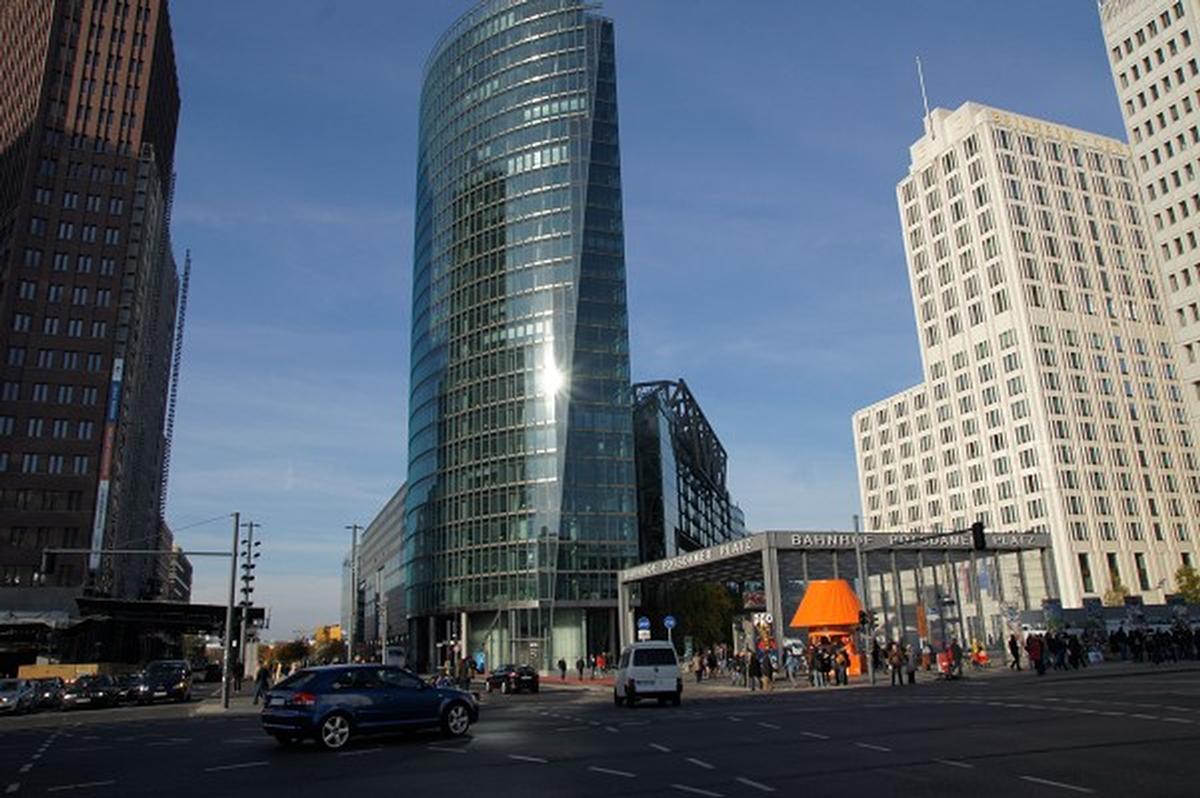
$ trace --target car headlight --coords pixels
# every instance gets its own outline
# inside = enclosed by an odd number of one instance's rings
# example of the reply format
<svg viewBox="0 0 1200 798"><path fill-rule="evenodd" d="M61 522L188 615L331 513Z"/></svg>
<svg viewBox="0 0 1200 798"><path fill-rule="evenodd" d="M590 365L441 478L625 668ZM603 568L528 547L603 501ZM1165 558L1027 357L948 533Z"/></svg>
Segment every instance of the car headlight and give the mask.
<svg viewBox="0 0 1200 798"><path fill-rule="evenodd" d="M176 689L185 689L187 686L187 682L185 681L181 681L175 685Z"/></svg>

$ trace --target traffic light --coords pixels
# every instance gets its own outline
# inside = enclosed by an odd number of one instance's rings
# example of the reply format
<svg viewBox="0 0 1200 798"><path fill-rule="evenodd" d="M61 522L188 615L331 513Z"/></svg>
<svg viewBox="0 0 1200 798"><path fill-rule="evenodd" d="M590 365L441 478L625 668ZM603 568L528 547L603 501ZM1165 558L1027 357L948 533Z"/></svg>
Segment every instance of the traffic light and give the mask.
<svg viewBox="0 0 1200 798"><path fill-rule="evenodd" d="M867 629L870 625L870 617L867 611L861 609L858 616L859 618L859 626Z"/></svg>
<svg viewBox="0 0 1200 798"><path fill-rule="evenodd" d="M971 525L972 544L975 551L982 551L987 549L987 544L985 535L983 522L978 521Z"/></svg>

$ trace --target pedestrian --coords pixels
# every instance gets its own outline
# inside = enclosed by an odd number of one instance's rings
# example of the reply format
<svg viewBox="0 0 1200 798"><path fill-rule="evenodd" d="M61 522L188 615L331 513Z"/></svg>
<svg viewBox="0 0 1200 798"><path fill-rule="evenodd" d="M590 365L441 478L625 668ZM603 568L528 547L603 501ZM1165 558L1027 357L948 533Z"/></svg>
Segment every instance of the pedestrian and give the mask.
<svg viewBox="0 0 1200 798"><path fill-rule="evenodd" d="M903 686L903 676L904 658L902 652L898 643L892 642L889 647L887 661L891 679L891 686Z"/></svg>
<svg viewBox="0 0 1200 798"><path fill-rule="evenodd" d="M848 677L849 655L844 646L840 645L837 648L833 658L835 685L848 686Z"/></svg>
<svg viewBox="0 0 1200 798"><path fill-rule="evenodd" d="M703 654L697 653L693 658L692 666L696 683L700 684L704 675L705 660Z"/></svg>
<svg viewBox="0 0 1200 798"><path fill-rule="evenodd" d="M260 697L264 697L266 692L270 686L270 671L264 663L258 669L255 676L255 689L252 703L256 706L259 702Z"/></svg>
<svg viewBox="0 0 1200 798"><path fill-rule="evenodd" d="M576 664L576 669L578 674L578 678L580 682L582 682L586 665L585 661L582 657L578 657Z"/></svg>
<svg viewBox="0 0 1200 798"><path fill-rule="evenodd" d="M560 677L561 681L566 682L567 664L564 658L560 658L557 664L558 669L560 673Z"/></svg>
<svg viewBox="0 0 1200 798"><path fill-rule="evenodd" d="M755 652L752 651L748 653L747 673L747 680L750 691L756 690L761 685L761 681L763 676L762 665Z"/></svg>
<svg viewBox="0 0 1200 798"><path fill-rule="evenodd" d="M1020 645L1014 632L1009 638L1007 646L1012 659L1009 668L1019 671L1021 670L1020 659Z"/></svg>
<svg viewBox="0 0 1200 798"><path fill-rule="evenodd" d="M950 648L952 667L952 674L960 679L963 675L963 649L957 638L953 638L951 644Z"/></svg>
<svg viewBox="0 0 1200 798"><path fill-rule="evenodd" d="M908 685L915 685L915 675L918 668L919 658L916 649L913 645L909 644L906 649L905 666Z"/></svg>
<svg viewBox="0 0 1200 798"><path fill-rule="evenodd" d="M1043 642L1040 636L1036 635L1029 635L1026 640L1025 647L1030 663L1034 668L1038 676L1044 675L1045 671Z"/></svg>
<svg viewBox="0 0 1200 798"><path fill-rule="evenodd" d="M588 663L590 671L590 679L592 680L596 679L597 660L596 656L592 654L589 654L588 659Z"/></svg>
<svg viewBox="0 0 1200 798"><path fill-rule="evenodd" d="M241 692L244 675L244 664L240 662L236 662L232 664L233 670L232 676L233 680L233 688L235 692Z"/></svg>
<svg viewBox="0 0 1200 798"><path fill-rule="evenodd" d="M763 652L762 657L762 669L763 673L762 680L762 686L764 690L773 689L773 682L775 666L770 652Z"/></svg>

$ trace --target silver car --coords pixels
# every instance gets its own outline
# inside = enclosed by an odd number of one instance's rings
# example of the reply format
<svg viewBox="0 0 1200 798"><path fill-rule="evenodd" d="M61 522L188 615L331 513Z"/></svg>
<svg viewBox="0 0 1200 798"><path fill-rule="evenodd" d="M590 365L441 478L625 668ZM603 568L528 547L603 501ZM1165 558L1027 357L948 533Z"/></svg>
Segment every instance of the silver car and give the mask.
<svg viewBox="0 0 1200 798"><path fill-rule="evenodd" d="M0 679L0 714L19 714L33 711L36 706L36 694L31 682L23 679Z"/></svg>

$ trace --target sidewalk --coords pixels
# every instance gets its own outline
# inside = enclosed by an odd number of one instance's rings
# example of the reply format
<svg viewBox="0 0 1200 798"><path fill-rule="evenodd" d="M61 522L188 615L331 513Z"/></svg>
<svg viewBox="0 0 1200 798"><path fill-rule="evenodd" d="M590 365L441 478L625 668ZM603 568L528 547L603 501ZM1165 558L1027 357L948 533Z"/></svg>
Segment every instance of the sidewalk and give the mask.
<svg viewBox="0 0 1200 798"><path fill-rule="evenodd" d="M579 680L577 674L568 676L565 680L556 675L544 675L540 677L540 686L556 689L561 689L608 692L614 687L614 675L598 676L592 680L585 674L583 681Z"/></svg>

